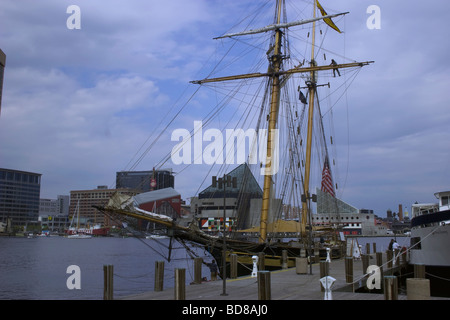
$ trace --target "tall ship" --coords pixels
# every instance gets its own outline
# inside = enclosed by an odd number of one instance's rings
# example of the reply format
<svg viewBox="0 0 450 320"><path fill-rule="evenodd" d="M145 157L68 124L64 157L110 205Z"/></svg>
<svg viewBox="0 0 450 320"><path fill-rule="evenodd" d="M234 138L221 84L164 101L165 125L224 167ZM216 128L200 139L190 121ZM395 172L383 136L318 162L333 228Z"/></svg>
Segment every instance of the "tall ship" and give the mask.
<svg viewBox="0 0 450 320"><path fill-rule="evenodd" d="M430 288L433 294L437 295L446 294L448 297L448 279L450 279L450 252L448 245L450 242L450 191L443 191L434 194L438 201L437 203L417 203L412 205L410 249L410 263L413 265L424 265L427 278L430 278Z"/></svg>
<svg viewBox="0 0 450 320"><path fill-rule="evenodd" d="M287 266L293 267L297 256L313 255L314 242L320 239L322 248L329 247L332 257L340 256L339 229L315 226L312 217L314 204L318 193L327 193L336 207L335 215L339 215L336 180L332 177L335 166L333 135L325 128L324 121L331 118L334 106L344 96L349 86L355 79L362 67L369 65L374 61L355 61L325 48L325 37L330 34L334 37L342 36L337 20L343 18L348 12L328 14L319 1L309 1L303 10L282 0L275 0L260 6L244 29L226 33L214 39L224 45L230 45L230 49L207 76L200 80L190 81L197 87L195 94L202 90L214 90L214 94L224 96L199 124L204 124L219 120L247 134L245 140L251 145L235 176L226 174L228 169L226 161L215 162L219 166L210 166L207 177L198 179L199 184L207 179L212 182L210 187L204 190L204 199L215 194L215 199L222 197L222 210L214 204L202 210L218 211L222 216L211 222L215 227L216 233L205 232L204 228L209 222L198 219L196 211L190 225L183 226L171 217L146 211L139 207L133 197L116 194L110 200L107 206L96 208L114 220L122 220L131 223L135 220L145 220L165 226L171 238L186 244L187 249L194 245L203 247L214 257L222 274L231 254L237 254L239 274L250 274L252 270L252 256L259 255L263 257L266 270L280 269L282 265L282 255L287 253L288 259ZM242 73L242 68L230 69L239 73L234 75L220 74L226 70L220 63L228 60L248 63L247 73ZM228 160L229 149L214 142L207 147L211 157L223 156L221 160ZM275 226L288 226L290 241L272 237L284 233ZM190 137L197 142L196 135L202 128L196 125ZM186 138L177 146L185 152L184 145L191 144ZM173 150L161 164L165 164L178 150ZM232 114L233 121L223 121L223 116ZM288 21L288 12L293 13L297 20ZM265 20L267 25L254 26L255 22ZM246 54L256 52L257 58L248 58ZM266 10L269 3L273 13L267 15ZM234 54L233 49L249 45ZM210 130L208 134L217 135L219 130ZM321 105L331 101L326 110ZM235 195L232 202L230 196L234 191ZM321 92L325 98L318 98ZM192 96L188 101L196 101ZM268 16L272 21L267 23Z"/></svg>

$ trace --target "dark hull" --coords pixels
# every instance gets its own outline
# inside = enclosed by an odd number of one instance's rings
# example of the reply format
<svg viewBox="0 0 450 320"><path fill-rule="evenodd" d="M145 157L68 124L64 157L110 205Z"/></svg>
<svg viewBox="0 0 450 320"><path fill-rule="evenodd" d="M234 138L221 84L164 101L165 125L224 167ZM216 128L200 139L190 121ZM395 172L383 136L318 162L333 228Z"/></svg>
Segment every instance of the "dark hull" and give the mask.
<svg viewBox="0 0 450 320"><path fill-rule="evenodd" d="M450 275L450 266L433 266L425 265L425 278L430 280L430 295L436 297L445 297L450 298L450 287L449 283ZM406 276L403 279L403 285L406 285L406 278L413 277L414 271L414 265L409 264L405 273Z"/></svg>
<svg viewBox="0 0 450 320"><path fill-rule="evenodd" d="M183 227L176 224L171 221L163 220L155 216L134 211L112 208L95 207L99 210L111 216L116 220L130 217L150 221L161 225L167 228L168 235L182 242L191 242L201 246L213 256L219 268L219 273L222 277L223 271L223 252L225 249L227 265L229 265L230 258L230 254L237 254L238 269L237 276L243 276L252 274L253 264L252 257L264 254L264 261L260 262L260 270L275 270L282 269L282 259L283 251L286 251L288 260L287 267L295 267L295 259L304 255L303 248L308 249L308 246L298 245L294 247L286 243L276 243L272 244L260 243L246 240L226 239L225 246L222 238L209 235L198 229L197 224L191 224L190 227ZM325 248L321 248L315 255L314 248L310 256L318 256L318 259L327 259L327 252ZM331 248L330 258L340 258L342 254L340 247ZM230 275L230 267L227 267L226 274ZM184 244L189 247L188 243Z"/></svg>
<svg viewBox="0 0 450 320"><path fill-rule="evenodd" d="M287 254L287 267L295 267L295 259L302 256L302 247L293 247L286 243L276 243L271 245L249 241L241 240L226 239L225 249L226 251L226 271L227 277L230 277L230 254L236 254L237 258L237 277L251 275L253 268L253 256L264 257L264 261L260 261L258 268L270 271L282 269L283 265L282 256L285 250ZM224 247L222 238L216 238L213 242L209 237L202 235L189 232L177 232L174 237L183 241L191 241L204 246L204 249L208 251L214 258L219 268L219 275L222 276L223 272L223 251ZM317 256L317 259L324 260L328 257L326 248L313 248L312 256ZM331 249L330 254L330 259L336 259L341 257L342 252L339 246Z"/></svg>

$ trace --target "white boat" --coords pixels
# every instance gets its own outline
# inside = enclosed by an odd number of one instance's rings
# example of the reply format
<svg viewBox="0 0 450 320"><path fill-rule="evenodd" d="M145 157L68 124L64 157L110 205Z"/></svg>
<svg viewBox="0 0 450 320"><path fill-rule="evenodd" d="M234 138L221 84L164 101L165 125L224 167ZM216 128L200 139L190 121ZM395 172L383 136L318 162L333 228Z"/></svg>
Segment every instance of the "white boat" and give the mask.
<svg viewBox="0 0 450 320"><path fill-rule="evenodd" d="M71 227L74 222L74 215L72 218L71 225L70 225L68 230L66 230L67 236L67 238L72 239L87 239L92 237L91 235L87 234L83 228L80 228L79 223L79 200L76 208L77 214L77 223L76 227Z"/></svg>
<svg viewBox="0 0 450 320"><path fill-rule="evenodd" d="M144 238L149 239L165 239L169 237L165 235L154 234L150 234L152 235L148 235Z"/></svg>
<svg viewBox="0 0 450 320"><path fill-rule="evenodd" d="M92 236L91 235L83 234L71 234L73 235L68 235L67 238L72 239L85 239L92 238Z"/></svg>
<svg viewBox="0 0 450 320"><path fill-rule="evenodd" d="M431 279L431 290L443 287L444 293L450 295L450 290L448 287L450 276L450 250L449 246L450 240L450 191L434 193L438 201L437 203L432 203L412 204L410 256L410 263L414 265L425 265L427 278Z"/></svg>

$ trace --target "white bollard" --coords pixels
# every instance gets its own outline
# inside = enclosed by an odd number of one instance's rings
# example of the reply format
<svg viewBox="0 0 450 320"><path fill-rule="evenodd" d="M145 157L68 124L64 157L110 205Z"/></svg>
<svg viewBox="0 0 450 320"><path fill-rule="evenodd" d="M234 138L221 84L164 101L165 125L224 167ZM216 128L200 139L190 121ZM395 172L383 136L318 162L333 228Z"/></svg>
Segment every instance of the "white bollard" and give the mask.
<svg viewBox="0 0 450 320"><path fill-rule="evenodd" d="M336 279L330 276L327 276L322 278L321 277L320 281L325 290L324 299L325 300L332 300L332 293L331 289Z"/></svg>
<svg viewBox="0 0 450 320"><path fill-rule="evenodd" d="M330 248L326 248L327 254L326 262L331 262L330 253Z"/></svg>
<svg viewBox="0 0 450 320"><path fill-rule="evenodd" d="M252 277L257 277L258 271L257 262L258 264L258 256L252 256L253 264L253 270L251 276Z"/></svg>

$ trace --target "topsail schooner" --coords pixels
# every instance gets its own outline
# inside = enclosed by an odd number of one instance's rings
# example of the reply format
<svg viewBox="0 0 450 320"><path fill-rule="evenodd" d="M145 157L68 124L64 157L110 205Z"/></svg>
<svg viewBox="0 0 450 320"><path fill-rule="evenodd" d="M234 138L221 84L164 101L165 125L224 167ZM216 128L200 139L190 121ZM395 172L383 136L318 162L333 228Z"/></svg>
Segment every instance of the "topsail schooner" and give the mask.
<svg viewBox="0 0 450 320"><path fill-rule="evenodd" d="M257 72L196 80L191 83L202 86L226 82L247 81L254 79L263 79L267 93L260 104L267 104L267 134L262 200L258 237L257 242L246 239L236 239L225 233L225 216L221 235L211 235L201 231L197 222L193 221L189 227L180 226L171 218L163 217L134 208L132 200L123 198L118 195L112 198L107 206L97 208L106 214L117 218L130 217L159 223L170 230L170 236L181 241L191 241L205 247L214 257L221 267L224 257L227 261L232 253L237 254L241 274L251 273L252 256L264 253L263 264L267 270L281 268L281 258L283 250L289 255L288 266L293 266L295 257L299 257L302 249L307 249L312 256L311 245L314 229L311 222L311 202L315 197L311 191L312 152L314 141L313 136L316 131L321 133L319 139L324 140L322 117L318 104L318 88L329 84L318 84L320 72L339 73L344 70L358 69L374 61L337 63L333 59L331 64L318 65L317 54L322 45L316 45L316 25L323 21L327 26L340 33L341 32L332 19L346 15L347 13L328 14L317 0L313 1L313 18L287 22L285 0L276 0L274 23L265 27L234 33L229 33L214 39L240 39L244 37L270 33L270 45L266 54L269 62L266 72ZM301 197L301 213L299 219L301 242L293 245L279 241L274 243L268 239L271 211L273 207L274 191L278 174L283 176L283 172L278 173L273 164L279 149L276 131L284 126L280 124L280 114L285 118L293 118L292 110L284 111L281 106L286 102L290 104L286 97L290 87L286 84L291 81L296 82L298 87L297 101L303 104L302 116L294 117L307 119L306 132L306 148L303 152L296 152L304 145L300 132L305 129L289 123L285 128L290 136L288 145L283 148L286 152L287 171L294 178L292 192ZM294 61L288 40L290 29L300 28L302 26L308 26L308 35L311 52L309 59L304 56L302 60L298 59ZM325 142L321 142L323 159L323 173L326 178L326 186L322 190L335 196L335 188L331 178L329 157ZM305 80L305 86L298 85L300 80ZM282 190L287 189L287 183L283 182ZM299 184L301 190L295 187ZM260 119L258 123L265 122Z"/></svg>

